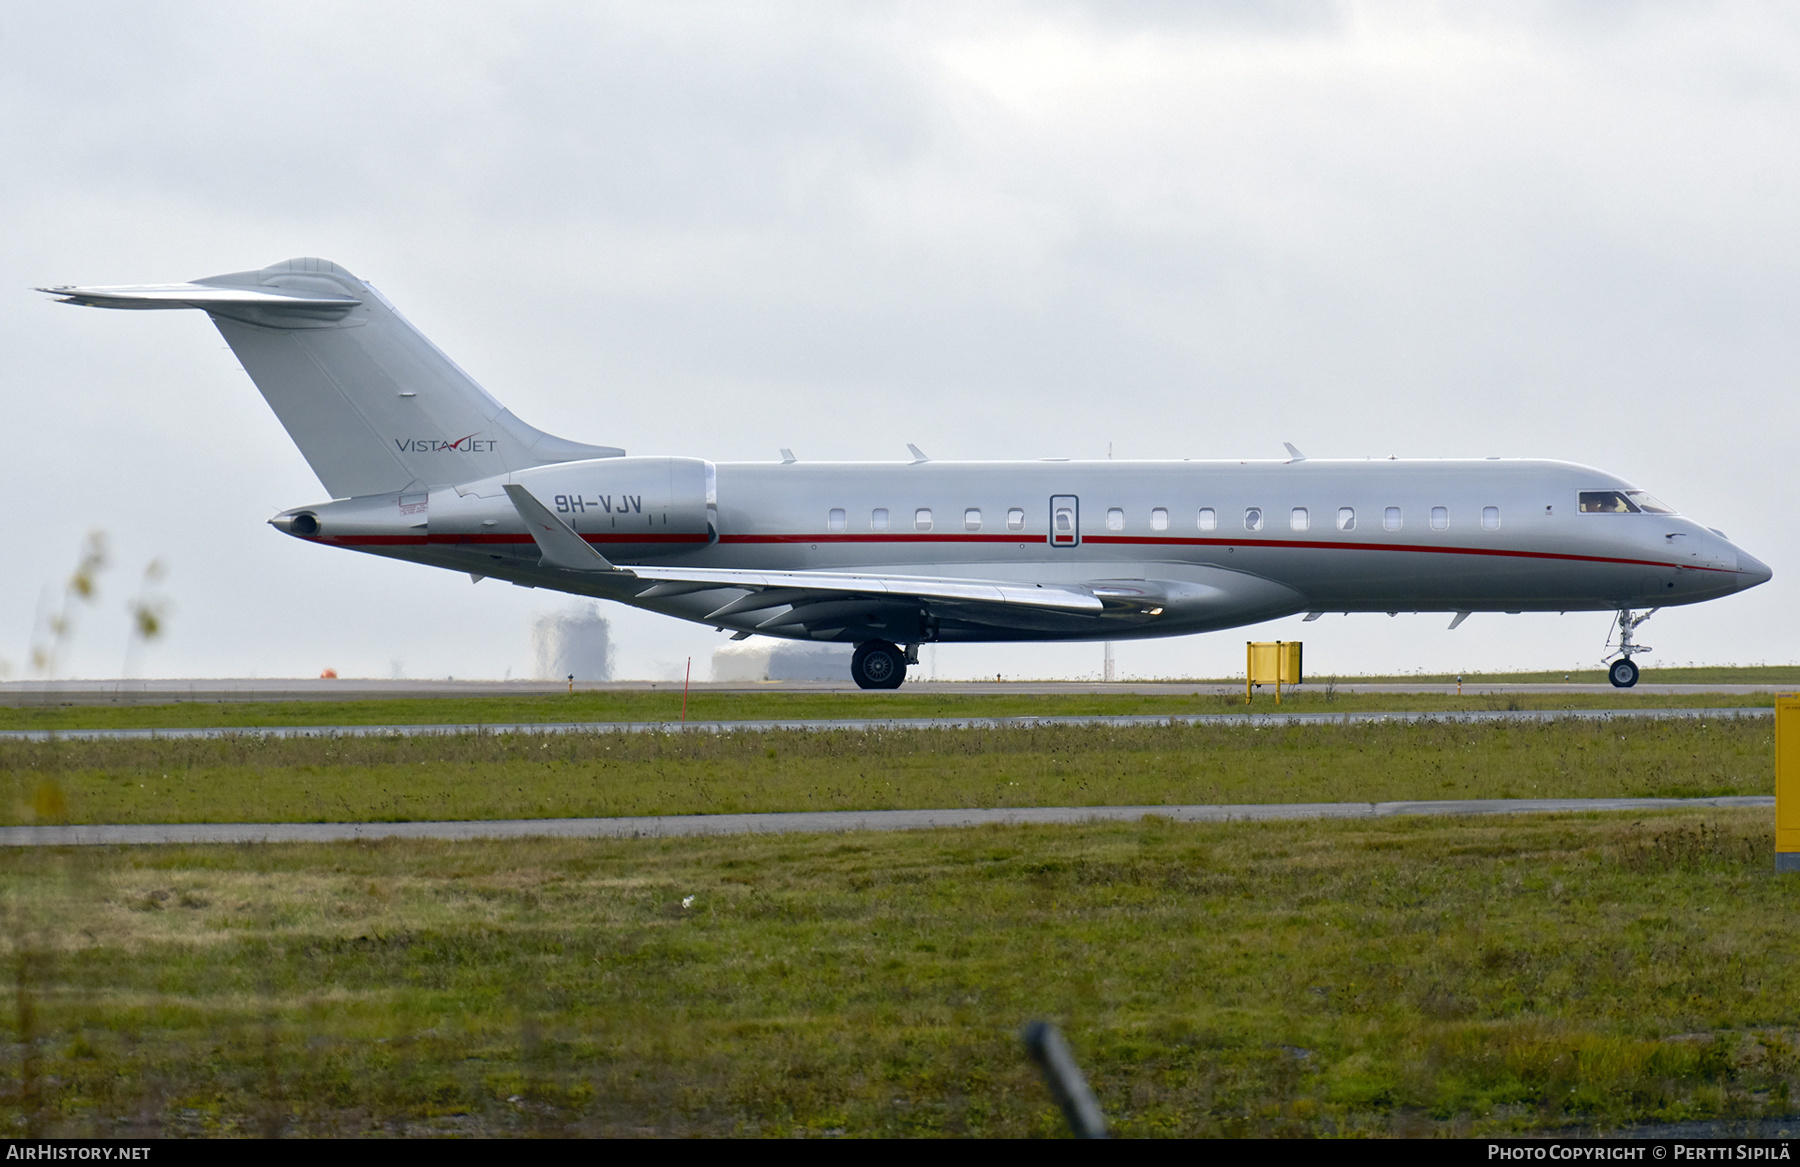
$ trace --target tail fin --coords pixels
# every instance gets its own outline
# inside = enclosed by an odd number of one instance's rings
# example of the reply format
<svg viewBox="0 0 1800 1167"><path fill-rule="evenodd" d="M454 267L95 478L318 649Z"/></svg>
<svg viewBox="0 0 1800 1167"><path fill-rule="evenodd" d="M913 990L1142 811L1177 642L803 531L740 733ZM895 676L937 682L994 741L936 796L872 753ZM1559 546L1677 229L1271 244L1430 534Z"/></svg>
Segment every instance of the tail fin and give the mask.
<svg viewBox="0 0 1800 1167"><path fill-rule="evenodd" d="M338 498L441 486L551 463L623 455L622 449L586 445L551 436L520 421L401 316L372 286L326 260L298 257L255 271L208 277L189 284L45 289L71 304L130 309L197 308L207 312L327 490Z"/></svg>

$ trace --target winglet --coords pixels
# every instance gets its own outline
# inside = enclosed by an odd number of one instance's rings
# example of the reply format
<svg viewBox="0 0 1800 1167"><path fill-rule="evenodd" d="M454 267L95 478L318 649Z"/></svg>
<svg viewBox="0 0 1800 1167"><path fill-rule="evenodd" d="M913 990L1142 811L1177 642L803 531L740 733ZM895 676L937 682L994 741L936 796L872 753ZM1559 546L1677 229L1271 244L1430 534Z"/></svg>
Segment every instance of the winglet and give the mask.
<svg viewBox="0 0 1800 1167"><path fill-rule="evenodd" d="M911 443L907 443L907 448L913 457L913 464L918 464L930 461L929 456L924 453L919 447Z"/></svg>
<svg viewBox="0 0 1800 1167"><path fill-rule="evenodd" d="M1290 443L1283 441L1283 445L1290 456L1290 460L1296 462L1306 460L1305 456L1297 447Z"/></svg>
<svg viewBox="0 0 1800 1167"><path fill-rule="evenodd" d="M542 565L580 571L615 571L619 570L595 550L565 522L554 515L521 484L505 484L504 489L539 547Z"/></svg>

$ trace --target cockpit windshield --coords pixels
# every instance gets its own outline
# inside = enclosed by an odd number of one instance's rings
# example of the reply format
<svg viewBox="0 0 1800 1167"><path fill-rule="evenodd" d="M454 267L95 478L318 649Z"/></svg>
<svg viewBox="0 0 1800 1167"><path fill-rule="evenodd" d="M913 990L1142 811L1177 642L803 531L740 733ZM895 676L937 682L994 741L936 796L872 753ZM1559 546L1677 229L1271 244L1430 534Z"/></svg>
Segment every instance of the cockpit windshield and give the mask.
<svg viewBox="0 0 1800 1167"><path fill-rule="evenodd" d="M1626 491L1584 491L1579 493L1578 508L1581 513L1633 513L1674 514L1673 510L1644 491L1630 490Z"/></svg>
<svg viewBox="0 0 1800 1167"><path fill-rule="evenodd" d="M1625 492L1617 491L1584 491L1579 493L1578 508L1581 513L1638 513L1640 508L1627 498Z"/></svg>

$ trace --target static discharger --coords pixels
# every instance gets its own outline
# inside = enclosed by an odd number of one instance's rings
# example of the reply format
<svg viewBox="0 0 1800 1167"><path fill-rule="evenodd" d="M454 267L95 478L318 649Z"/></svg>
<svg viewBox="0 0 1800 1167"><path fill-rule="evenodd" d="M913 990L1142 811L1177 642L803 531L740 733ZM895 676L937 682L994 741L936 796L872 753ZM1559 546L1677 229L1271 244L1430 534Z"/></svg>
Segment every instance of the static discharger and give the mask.
<svg viewBox="0 0 1800 1167"><path fill-rule="evenodd" d="M1777 695L1775 714L1775 794L1776 803L1775 866L1779 872L1800 872L1800 695Z"/></svg>
<svg viewBox="0 0 1800 1167"><path fill-rule="evenodd" d="M1246 691L1246 705L1251 702L1254 686L1266 684L1274 684L1276 705L1280 705L1282 684L1297 685L1302 683L1302 642L1247 642Z"/></svg>

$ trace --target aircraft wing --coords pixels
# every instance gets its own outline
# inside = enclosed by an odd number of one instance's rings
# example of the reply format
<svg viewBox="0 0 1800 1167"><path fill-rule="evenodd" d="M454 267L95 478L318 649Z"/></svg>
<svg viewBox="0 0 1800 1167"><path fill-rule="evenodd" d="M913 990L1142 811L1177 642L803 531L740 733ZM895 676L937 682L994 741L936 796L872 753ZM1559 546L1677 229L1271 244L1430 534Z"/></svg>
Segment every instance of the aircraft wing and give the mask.
<svg viewBox="0 0 1800 1167"><path fill-rule="evenodd" d="M522 485L508 484L504 489L539 547L543 567L578 572L609 588L649 583L634 593L639 600L712 592L731 593L700 618L773 631L779 629L825 631L865 625L884 626L886 620L916 613L921 606L950 610L952 617L984 624L1016 625L1020 618L1098 614L1105 606L1099 590L1070 585L830 571L774 571L645 566L616 568Z"/></svg>
<svg viewBox="0 0 1800 1167"><path fill-rule="evenodd" d="M761 571L641 566L628 569L635 576L655 584L638 595L643 598L727 588L748 590L749 594L710 614L714 617L771 606L803 604L812 600L862 598L866 601L928 600L1018 606L1095 614L1103 609L1103 601L1088 589L1079 586L933 577L918 577L818 571Z"/></svg>

